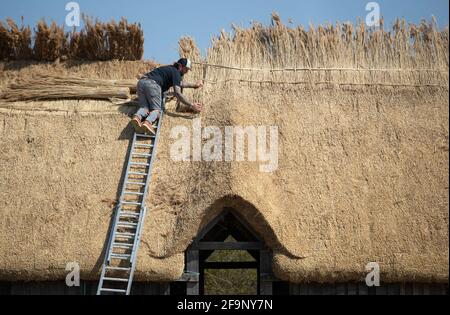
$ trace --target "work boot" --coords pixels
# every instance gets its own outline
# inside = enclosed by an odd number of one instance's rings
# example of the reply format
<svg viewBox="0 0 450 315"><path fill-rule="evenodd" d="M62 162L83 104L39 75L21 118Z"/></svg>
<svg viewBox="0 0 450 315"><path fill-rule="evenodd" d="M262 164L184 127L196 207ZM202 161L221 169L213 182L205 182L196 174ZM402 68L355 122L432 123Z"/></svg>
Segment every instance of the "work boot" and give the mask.
<svg viewBox="0 0 450 315"><path fill-rule="evenodd" d="M152 135L156 135L156 132L154 128L150 122L146 121L145 120L143 124L142 122L142 128L145 132L146 133Z"/></svg>
<svg viewBox="0 0 450 315"><path fill-rule="evenodd" d="M131 123L134 128L136 132L136 133L140 133L144 130L142 130L142 126L141 117L137 115L135 115L132 120Z"/></svg>

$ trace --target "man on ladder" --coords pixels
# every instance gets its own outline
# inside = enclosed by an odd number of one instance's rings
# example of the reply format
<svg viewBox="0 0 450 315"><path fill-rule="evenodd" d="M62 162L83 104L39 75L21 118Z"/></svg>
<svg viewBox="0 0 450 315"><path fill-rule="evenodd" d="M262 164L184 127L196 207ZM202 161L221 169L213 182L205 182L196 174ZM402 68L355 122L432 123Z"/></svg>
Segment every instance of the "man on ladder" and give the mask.
<svg viewBox="0 0 450 315"><path fill-rule="evenodd" d="M160 116L162 111L164 111L164 93L174 86L174 92L179 101L187 106L195 112L202 112L202 105L198 103L190 103L182 93L182 88L193 88L197 89L203 86L202 80L195 84L191 84L182 82L183 76L193 68L190 59L182 58L172 65L164 66L157 68L141 77L138 83L137 88L139 102L140 108L134 116L131 123L137 133L145 133L155 135L156 133L153 125Z"/></svg>
<svg viewBox="0 0 450 315"><path fill-rule="evenodd" d="M108 240L108 245L97 291L97 295L106 294L130 294L136 265L136 258L139 247L142 230L147 210L145 202L151 179L152 169L156 154L156 150L162 119L164 107L163 93L173 86L177 97L182 103L187 105L194 111L198 112L202 111L202 106L196 103L192 104L182 95L181 88L199 88L203 86L203 81L196 84L186 84L182 82L182 78L191 68L191 63L188 59L182 58L172 66L160 67L142 77L138 84L138 92L140 108L134 117L132 123L136 131L133 136L131 149L128 159L126 172L118 205L115 212L115 216ZM159 119L156 130L153 124Z"/></svg>

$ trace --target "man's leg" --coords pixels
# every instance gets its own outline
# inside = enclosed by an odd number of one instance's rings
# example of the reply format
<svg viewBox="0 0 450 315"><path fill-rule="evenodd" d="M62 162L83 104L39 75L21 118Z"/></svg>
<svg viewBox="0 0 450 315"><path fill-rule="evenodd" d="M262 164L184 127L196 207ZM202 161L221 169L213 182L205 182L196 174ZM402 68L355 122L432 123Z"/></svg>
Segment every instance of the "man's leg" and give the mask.
<svg viewBox="0 0 450 315"><path fill-rule="evenodd" d="M138 108L140 109L136 112L135 116L137 116L142 120L146 118L147 116L148 118L149 112L150 112L148 108Z"/></svg>
<svg viewBox="0 0 450 315"><path fill-rule="evenodd" d="M160 111L158 110L152 110L146 119L146 121L150 122L152 125L160 116Z"/></svg>
<svg viewBox="0 0 450 315"><path fill-rule="evenodd" d="M160 117L161 105L162 100L161 93L161 87L153 81L149 81L146 85L145 92L146 98L149 103L150 111L148 115L142 125L143 129L148 133L153 134L157 134L153 126L154 122Z"/></svg>
<svg viewBox="0 0 450 315"><path fill-rule="evenodd" d="M141 120L146 118L149 114L149 112L150 104L146 94L146 86L145 81L140 80L138 83L138 87L137 91L138 97L139 109L135 115L140 117Z"/></svg>
<svg viewBox="0 0 450 315"><path fill-rule="evenodd" d="M161 99L157 97L153 100L156 101L153 103L152 110L150 110L148 117L145 119L148 121L153 125L160 117L162 112L165 110L165 100L166 98L164 94L161 98Z"/></svg>
<svg viewBox="0 0 450 315"><path fill-rule="evenodd" d="M131 122L132 126L134 127L135 131L139 133L143 133L144 131L142 128L142 120L146 118L148 116L149 112L149 104L147 101L144 89L145 87L142 81L139 81L137 87L139 108L137 112L135 114Z"/></svg>

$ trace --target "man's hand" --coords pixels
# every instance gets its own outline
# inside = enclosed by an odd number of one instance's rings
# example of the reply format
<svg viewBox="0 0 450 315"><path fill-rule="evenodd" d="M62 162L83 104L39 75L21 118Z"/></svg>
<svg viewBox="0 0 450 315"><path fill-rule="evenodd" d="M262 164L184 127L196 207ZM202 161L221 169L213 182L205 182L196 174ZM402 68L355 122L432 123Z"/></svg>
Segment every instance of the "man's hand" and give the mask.
<svg viewBox="0 0 450 315"><path fill-rule="evenodd" d="M195 89L202 88L204 86L204 82L201 80L197 82L195 88Z"/></svg>
<svg viewBox="0 0 450 315"><path fill-rule="evenodd" d="M196 112L201 112L203 110L203 106L199 103L193 103L192 105L192 109Z"/></svg>

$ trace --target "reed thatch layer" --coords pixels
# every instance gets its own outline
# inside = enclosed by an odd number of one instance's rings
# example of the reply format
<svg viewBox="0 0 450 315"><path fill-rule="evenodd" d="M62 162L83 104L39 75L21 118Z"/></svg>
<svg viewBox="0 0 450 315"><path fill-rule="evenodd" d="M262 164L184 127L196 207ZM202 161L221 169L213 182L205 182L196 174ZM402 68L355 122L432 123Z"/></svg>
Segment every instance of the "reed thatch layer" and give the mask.
<svg viewBox="0 0 450 315"><path fill-rule="evenodd" d="M275 13L272 18L272 26L266 27L256 22L250 29L242 29L235 26L231 34L222 32L220 36L214 39L212 47L208 51L209 62L216 60L219 64L244 67L249 64L254 67L258 65L271 69L282 68L289 66L293 68L322 68L333 67L370 69L374 68L413 69L440 69L448 67L448 28L440 31L434 20L430 22L423 21L420 25L409 24L404 20L397 20L391 30L384 27L368 30L364 23L355 26L350 23L331 25L314 27L312 24L307 31L301 26L294 28L286 27Z"/></svg>
<svg viewBox="0 0 450 315"><path fill-rule="evenodd" d="M234 28L233 34L223 33L213 40L213 45L208 51L207 59L209 66L206 67L208 82L212 84L234 82L259 84L264 83L315 86L319 85L328 86L342 85L363 86L369 85L392 86L408 85L412 86L429 85L446 86L448 82L448 28L440 32L434 21L429 23L423 22L418 26L398 20L393 26L391 31L366 29L364 24L354 26L348 23L315 27L311 26L307 32L303 27L289 28L282 24L278 16L273 14L273 26L269 27L256 23L249 29Z"/></svg>
<svg viewBox="0 0 450 315"><path fill-rule="evenodd" d="M136 92L137 79L125 80L112 80L86 79L73 77L57 76L42 75L19 79L15 82L8 85L0 94L0 99L10 102L25 101L29 100L70 99L129 99L132 92Z"/></svg>
<svg viewBox="0 0 450 315"><path fill-rule="evenodd" d="M0 87L0 99L9 102L50 99L129 99L131 93L136 93L137 76L155 68L156 64L150 61L142 62L115 61L88 64L79 62L50 63L44 64L32 62L20 62L0 63Z"/></svg>
<svg viewBox="0 0 450 315"><path fill-rule="evenodd" d="M135 84L137 75L148 72L155 68L157 64L151 61L134 62L128 61L117 61L95 62L91 63L72 61L61 63L40 63L28 61L20 62L0 62L0 94L5 95L13 89L22 89L25 95L26 90L34 86L44 84L47 91L53 85L64 86L105 87L116 86L129 88L134 93L136 88Z"/></svg>
<svg viewBox="0 0 450 315"><path fill-rule="evenodd" d="M195 50L191 57L199 62L195 77L206 79L206 88L194 95L207 105L207 111L202 115L210 125L276 125L280 132L280 166L273 175L260 174L254 163L232 165L228 181L234 195L239 195L261 212L279 241L290 254L275 252L274 269L280 278L295 282L360 280L364 278L364 266L369 262L380 262L384 281L448 281L448 28L440 32L434 21L414 26L398 20L391 31L365 29L363 24L355 27L350 24L304 29L286 27L275 14L270 28L257 23L250 29L235 28L233 34L222 34L214 40L205 60L197 59ZM271 235L266 228L260 235ZM256 229L262 224L253 222Z"/></svg>
<svg viewBox="0 0 450 315"><path fill-rule="evenodd" d="M114 61L94 62L72 61L57 63L46 63L31 61L0 62L0 85L7 85L17 79L21 79L36 76L58 76L77 77L93 79L111 79L115 80L124 79L135 79L137 74L149 71L159 65L153 61L126 61L112 60Z"/></svg>
<svg viewBox="0 0 450 315"><path fill-rule="evenodd" d="M126 87L116 87L112 86L96 87L74 86L66 85L57 85L50 87L47 85L41 85L37 84L24 89L16 89L7 91L0 94L0 99L10 102L36 100L67 99L101 99L106 100L111 99L122 99L126 100L130 98L130 89Z"/></svg>
<svg viewBox="0 0 450 315"><path fill-rule="evenodd" d="M446 56L438 53L432 64L417 52L407 66L417 71L394 64L395 48L391 58L366 56L380 62L370 64L378 69L355 78L359 70L340 70L340 76L334 76L331 70L314 70L307 84L276 83L278 71L266 71L268 66L286 69L293 68L295 59L303 60L300 54L290 59L276 52L286 45L283 41L255 41L249 46L244 42L229 38L220 41L201 62L230 67L197 67L187 80L206 78L206 87L192 95L206 106L200 117L202 126L279 126L279 166L273 173L260 173L260 162L193 162L191 151L189 162L175 162L170 159L171 133L175 126L184 126L191 130L194 116L174 114L172 103L164 120L152 184L147 201L149 206L138 259L137 278L143 280L176 280L183 272L183 253L201 229L225 207L232 207L241 214L274 252L274 271L279 278L295 282L321 282L361 280L366 276L365 265L370 262L380 262L382 281L448 281L448 125L449 121L448 80ZM0 109L1 156L0 175L0 236L0 277L11 279L58 279L64 276L65 263L79 260L85 279L98 277L101 255L118 191L131 131L128 118L120 114L90 112L88 107L78 112L36 112L34 106L49 108L52 104L28 103L20 111ZM263 40L265 33L282 35L290 29L276 23L271 27L262 27L247 33ZM313 63L317 67L358 67L358 63L345 65L345 50L342 57L336 54L335 63ZM306 72L285 70L279 80L296 80ZM270 55L278 64L271 64L261 57ZM60 110L71 102L57 102ZM444 51L433 39L432 48ZM325 79L327 84L310 84ZM242 67L261 70L233 70ZM321 50L312 45L308 51Z"/></svg>
<svg viewBox="0 0 450 315"><path fill-rule="evenodd" d="M95 21L88 17L84 17L84 28L80 31L65 32L64 26L59 26L53 21L49 26L45 20L39 21L34 31L34 40L32 40L32 33L30 27L22 25L20 29L13 20L7 19L6 24L0 21L0 60L26 60L49 61L73 59L71 60L141 60L143 55L143 46L144 42L143 31L139 23L129 23L124 17L118 22L113 20L107 23Z"/></svg>
<svg viewBox="0 0 450 315"><path fill-rule="evenodd" d="M297 98L282 114L274 104L283 104L283 97L264 94L260 97L269 100L261 110L257 96L242 97L243 90L237 89L236 94L227 101L210 102L203 125L262 124L280 124L280 167L274 174L261 174L256 163L175 163L170 160L170 129L181 124L191 128L191 121L166 116L154 171L154 182L147 201L150 206L139 257L137 278L148 280L175 280L183 270L183 252L197 232L226 206L237 209L275 252L275 270L282 279L294 281L339 281L361 279L368 261L380 261L384 281L444 281L448 272L448 105L444 97L447 91L383 91L383 97L374 92L362 94L353 91L305 92L292 93ZM66 261L80 261L85 278L95 278L118 190L131 130L127 127L128 118L116 114L80 112L69 114L59 112L47 113L23 111L2 112L2 164L1 173L2 247L1 276L16 279L61 279ZM231 122L221 107L236 113Z"/></svg>

